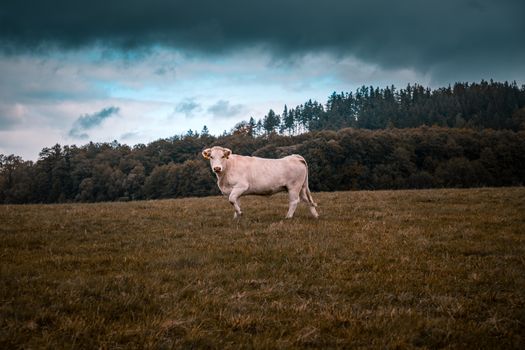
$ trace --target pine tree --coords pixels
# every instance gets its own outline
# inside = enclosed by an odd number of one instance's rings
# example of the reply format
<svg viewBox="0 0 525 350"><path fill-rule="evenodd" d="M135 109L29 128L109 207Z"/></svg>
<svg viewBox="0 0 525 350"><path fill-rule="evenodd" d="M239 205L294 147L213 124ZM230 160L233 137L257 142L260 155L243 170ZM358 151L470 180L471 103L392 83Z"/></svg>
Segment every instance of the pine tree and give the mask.
<svg viewBox="0 0 525 350"><path fill-rule="evenodd" d="M263 131L263 124L261 119L260 118L257 122L256 127L256 133L257 135L261 135Z"/></svg>
<svg viewBox="0 0 525 350"><path fill-rule="evenodd" d="M279 132L280 134L284 134L286 130L285 120L287 119L288 115L288 109L286 104L285 104L281 119L281 122L279 128Z"/></svg>
<svg viewBox="0 0 525 350"><path fill-rule="evenodd" d="M256 128L257 126L254 118L252 117L251 116L248 123L250 130L250 136L253 137L255 136L256 132Z"/></svg>
<svg viewBox="0 0 525 350"><path fill-rule="evenodd" d="M271 108L268 113L264 118L263 123L263 127L267 135L268 135L273 132L275 132L280 123L280 119L279 115L276 115L274 111Z"/></svg>

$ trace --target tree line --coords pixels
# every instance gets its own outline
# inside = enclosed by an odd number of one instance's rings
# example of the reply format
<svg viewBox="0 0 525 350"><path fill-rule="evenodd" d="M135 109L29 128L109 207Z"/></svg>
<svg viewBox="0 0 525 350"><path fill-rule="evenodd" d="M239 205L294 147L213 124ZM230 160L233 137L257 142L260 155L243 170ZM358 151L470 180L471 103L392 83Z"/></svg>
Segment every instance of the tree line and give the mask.
<svg viewBox="0 0 525 350"><path fill-rule="evenodd" d="M132 200L215 195L219 194L213 173L199 153L206 147L220 145L230 148L237 154L276 158L295 153L303 155L309 163L310 188L315 191L452 187L505 186L523 185L525 181L525 89L506 83L482 82L478 84L461 84L433 91L416 86L398 91L392 87L383 89L361 88L354 94L348 93L332 94L325 106L310 101L293 109L285 108L281 116L271 112L261 120L238 123L230 132L217 137L209 134L206 127L199 133L190 130L186 134L130 147L116 142L66 146L56 145L42 150L36 162L26 161L15 155L0 155L0 203L42 203Z"/></svg>
<svg viewBox="0 0 525 350"><path fill-rule="evenodd" d="M303 155L308 160L310 188L314 191L358 190L451 187L506 186L524 185L525 178L525 132L486 129L482 130L422 126L418 128L373 130L347 128L336 131L325 130L292 136L272 134L267 137L252 137L248 135L233 134L217 137L206 135L176 137L131 147L117 143L90 143L81 147L56 145L42 150L38 162L25 161L14 155L0 157L0 203L31 203L86 202L149 199L215 195L219 194L213 173L199 153L206 147L219 144L232 149L237 154L271 157L280 157L295 153Z"/></svg>
<svg viewBox="0 0 525 350"><path fill-rule="evenodd" d="M285 105L281 115L272 110L256 122L253 117L248 121L243 121L236 126L237 129L248 131L253 135L262 135L274 132L287 135L292 135L308 131L337 130L348 127L370 129L399 128L412 128L424 125L431 126L481 128L521 130L525 129L525 86L518 87L516 83L485 81L478 83L456 83L452 86L435 89L426 88L417 84L399 90L392 86L383 88L363 86L354 92L333 93L324 104L310 100L292 109Z"/></svg>

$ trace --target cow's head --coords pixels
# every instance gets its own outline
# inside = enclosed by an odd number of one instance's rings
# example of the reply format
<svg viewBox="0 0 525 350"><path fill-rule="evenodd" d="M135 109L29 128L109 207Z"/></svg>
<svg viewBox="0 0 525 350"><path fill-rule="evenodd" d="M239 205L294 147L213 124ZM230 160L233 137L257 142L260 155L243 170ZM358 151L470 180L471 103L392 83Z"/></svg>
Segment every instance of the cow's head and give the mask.
<svg viewBox="0 0 525 350"><path fill-rule="evenodd" d="M226 161L230 155L232 153L230 149L218 146L217 146L203 150L202 154L205 159L210 160L210 164L212 169L216 174L220 174L222 172L226 169Z"/></svg>

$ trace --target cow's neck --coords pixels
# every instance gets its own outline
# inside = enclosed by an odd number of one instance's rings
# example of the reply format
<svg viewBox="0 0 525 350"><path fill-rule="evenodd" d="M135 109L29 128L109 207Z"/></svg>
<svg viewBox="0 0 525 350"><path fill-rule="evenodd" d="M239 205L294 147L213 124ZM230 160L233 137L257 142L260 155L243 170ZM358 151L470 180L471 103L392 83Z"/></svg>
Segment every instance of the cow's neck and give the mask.
<svg viewBox="0 0 525 350"><path fill-rule="evenodd" d="M231 186L230 180L228 174L227 168L226 168L220 173L216 173L217 179L217 183L219 187L219 189L223 192L228 192Z"/></svg>
<svg viewBox="0 0 525 350"><path fill-rule="evenodd" d="M220 172L222 173L215 173L216 177L217 177L217 181L220 182L224 180L225 178L224 172Z"/></svg>
<svg viewBox="0 0 525 350"><path fill-rule="evenodd" d="M217 184L222 193L229 193L229 188L231 187L226 174L222 173L223 174L216 174L217 176Z"/></svg>

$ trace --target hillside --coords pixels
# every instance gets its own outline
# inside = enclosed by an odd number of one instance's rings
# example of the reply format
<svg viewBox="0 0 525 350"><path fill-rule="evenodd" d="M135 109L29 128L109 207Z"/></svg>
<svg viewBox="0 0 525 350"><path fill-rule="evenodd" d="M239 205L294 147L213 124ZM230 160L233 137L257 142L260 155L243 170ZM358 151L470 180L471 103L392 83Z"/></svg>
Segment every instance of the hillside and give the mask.
<svg viewBox="0 0 525 350"><path fill-rule="evenodd" d="M311 219L303 204L292 221L282 220L286 212L286 196L278 195L270 198L250 197L243 199L245 217L238 221L232 221L232 209L224 198L216 197L118 203L0 206L1 297L0 312L0 348L169 348L173 347L222 348L322 348L333 347L522 348L525 344L525 245L523 235L525 228L525 187L495 189L394 191L314 193L321 215L320 220Z"/></svg>

